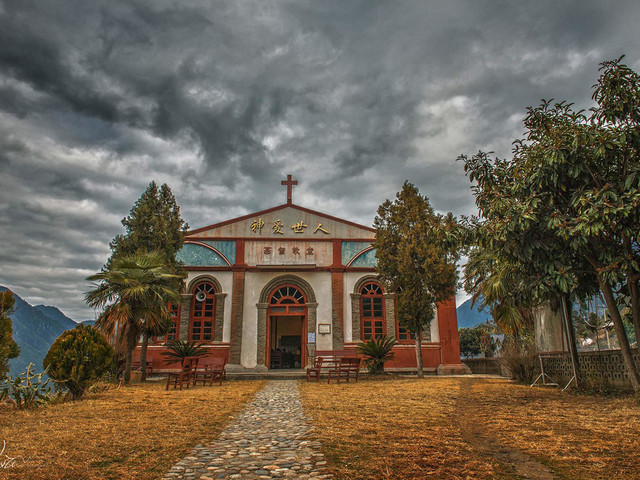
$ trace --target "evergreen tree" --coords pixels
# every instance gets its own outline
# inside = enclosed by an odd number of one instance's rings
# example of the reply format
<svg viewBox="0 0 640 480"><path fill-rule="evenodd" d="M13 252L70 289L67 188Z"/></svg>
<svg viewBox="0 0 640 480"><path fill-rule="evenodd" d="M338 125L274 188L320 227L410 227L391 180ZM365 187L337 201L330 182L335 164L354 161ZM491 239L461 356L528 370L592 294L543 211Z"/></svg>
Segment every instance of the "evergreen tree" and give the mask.
<svg viewBox="0 0 640 480"><path fill-rule="evenodd" d="M168 264L177 266L175 256L177 252L181 249L188 226L180 215L180 208L169 186L165 183L159 188L153 180L146 190L135 203L128 216L121 221L127 232L123 235L117 235L110 244L112 254L107 264L107 268L115 258L140 253L161 252Z"/></svg>
<svg viewBox="0 0 640 480"><path fill-rule="evenodd" d="M13 339L12 321L10 315L13 311L15 300L11 291L7 290L4 292L0 292L0 379L5 378L9 370L8 360L19 356L20 350L18 345Z"/></svg>
<svg viewBox="0 0 640 480"><path fill-rule="evenodd" d="M386 200L379 208L374 223L376 230L376 239L373 245L376 249L377 267L380 278L385 284L389 292L395 292L397 296L397 316L400 324L413 332L416 338L416 356L419 376L423 376L422 354L421 349L422 332L428 327L435 316L435 310L438 303L449 300L455 295L457 279L456 263L460 257L457 248L460 229L456 220L450 213L444 216L435 213L426 197L421 196L417 188L409 182L405 182L401 192L397 193L395 201Z"/></svg>
<svg viewBox="0 0 640 480"><path fill-rule="evenodd" d="M108 271L111 267L114 260L138 254L147 254L153 252L159 252L164 258L165 264L178 275L180 268L176 260L176 254L182 247L188 226L180 215L180 208L170 188L166 183L159 188L153 180L146 190L136 202L127 217L121 221L127 233L115 237L110 244L112 254L103 270ZM161 334L164 332L156 330L158 325L153 325L155 331L151 332L153 326L143 324L141 328L142 342L141 362L146 362L146 354L149 337L153 334ZM180 290L183 285L182 277L178 276L173 281L175 290ZM146 369L142 368L142 381L146 381Z"/></svg>

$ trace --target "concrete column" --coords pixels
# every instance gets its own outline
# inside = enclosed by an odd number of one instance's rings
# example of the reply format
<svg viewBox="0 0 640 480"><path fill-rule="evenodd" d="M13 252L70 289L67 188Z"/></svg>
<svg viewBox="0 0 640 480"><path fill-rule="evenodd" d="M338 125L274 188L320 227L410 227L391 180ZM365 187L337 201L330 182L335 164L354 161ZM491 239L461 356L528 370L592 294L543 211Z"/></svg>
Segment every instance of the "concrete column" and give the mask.
<svg viewBox="0 0 640 480"><path fill-rule="evenodd" d="M231 364L240 365L241 361L242 336L243 322L243 305L244 299L245 271L243 270L233 271L232 299L231 316L230 356L229 363Z"/></svg>
<svg viewBox="0 0 640 480"><path fill-rule="evenodd" d="M360 299L361 295L353 293L351 295L352 321L352 342L361 342L361 326L360 303Z"/></svg>
<svg viewBox="0 0 640 480"><path fill-rule="evenodd" d="M318 303L306 303L307 311L307 332L316 335L317 309ZM307 365L312 365L315 353L315 343L308 342L308 337L307 339L303 339L303 341L307 342Z"/></svg>
<svg viewBox="0 0 640 480"><path fill-rule="evenodd" d="M397 327L397 321L395 313L395 294L388 293L383 295L385 304L385 315L387 331L386 330L386 335L393 338L396 338Z"/></svg>
<svg viewBox="0 0 640 480"><path fill-rule="evenodd" d="M343 276L342 272L331 272L332 286L332 348L335 350L342 350L344 347L344 342L343 319L344 315L343 294Z"/></svg>
<svg viewBox="0 0 640 480"><path fill-rule="evenodd" d="M258 303L257 306L258 312L257 335L257 367L269 367L266 365L267 331L267 315L268 303Z"/></svg>
<svg viewBox="0 0 640 480"><path fill-rule="evenodd" d="M177 339L182 340L188 340L190 322L191 306L193 294L182 294L182 301L181 306L180 321L178 330L177 335Z"/></svg>
<svg viewBox="0 0 640 480"><path fill-rule="evenodd" d="M217 342L221 342L223 335L224 309L225 300L227 295L226 293L217 293L215 295L216 301L214 333L213 341Z"/></svg>

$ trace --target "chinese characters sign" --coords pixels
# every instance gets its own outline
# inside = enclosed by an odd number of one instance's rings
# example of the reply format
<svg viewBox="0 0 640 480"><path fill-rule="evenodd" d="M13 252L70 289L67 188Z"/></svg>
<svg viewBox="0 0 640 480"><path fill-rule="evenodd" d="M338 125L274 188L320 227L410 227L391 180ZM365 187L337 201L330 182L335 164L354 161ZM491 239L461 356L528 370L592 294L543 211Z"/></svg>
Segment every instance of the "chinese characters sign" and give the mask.
<svg viewBox="0 0 640 480"><path fill-rule="evenodd" d="M266 224L262 218L258 218L250 224L250 230L255 234L260 235ZM286 226L281 219L276 219L271 225L272 234L276 234L285 235L283 230ZM290 226L290 227L294 234L302 234L309 227L301 220ZM319 233L322 234L331 234L328 230L324 228L322 223L318 223L313 232L314 235Z"/></svg>

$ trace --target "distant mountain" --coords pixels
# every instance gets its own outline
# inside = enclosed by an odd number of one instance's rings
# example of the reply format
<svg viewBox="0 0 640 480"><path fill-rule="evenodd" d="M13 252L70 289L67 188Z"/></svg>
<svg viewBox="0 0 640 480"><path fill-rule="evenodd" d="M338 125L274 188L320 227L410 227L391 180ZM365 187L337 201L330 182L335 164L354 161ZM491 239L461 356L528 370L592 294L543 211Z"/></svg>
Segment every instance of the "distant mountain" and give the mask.
<svg viewBox="0 0 640 480"><path fill-rule="evenodd" d="M472 299L469 299L457 308L457 312L458 328L471 328L492 319L491 313L486 309L479 309L478 307L481 302L478 300L472 308Z"/></svg>
<svg viewBox="0 0 640 480"><path fill-rule="evenodd" d="M20 296L13 292L15 300L15 311L11 316L13 327L13 337L20 347L20 354L18 358L10 360L10 374L15 375L23 372L29 363L33 363L37 372L43 371L42 362L51 345L60 334L75 327L77 323L63 314L57 307L41 305L33 306L23 300ZM8 289L0 286L0 292Z"/></svg>

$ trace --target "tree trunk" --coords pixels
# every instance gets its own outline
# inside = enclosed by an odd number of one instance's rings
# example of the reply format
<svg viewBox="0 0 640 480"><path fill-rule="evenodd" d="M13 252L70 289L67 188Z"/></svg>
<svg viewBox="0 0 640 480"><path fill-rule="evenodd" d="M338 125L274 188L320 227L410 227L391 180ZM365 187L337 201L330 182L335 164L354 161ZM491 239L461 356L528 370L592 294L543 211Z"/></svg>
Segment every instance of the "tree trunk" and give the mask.
<svg viewBox="0 0 640 480"><path fill-rule="evenodd" d="M628 279L628 289L631 300L632 312L632 320L637 344L640 348L640 300L638 297L639 293L638 288L638 282L634 278Z"/></svg>
<svg viewBox="0 0 640 480"><path fill-rule="evenodd" d="M141 377L141 383L146 381L146 374L147 376L146 367L147 349L149 338L148 332L146 330L143 332L142 339L140 355Z"/></svg>
<svg viewBox="0 0 640 480"><path fill-rule="evenodd" d="M415 337L416 335L415 342L416 353L417 373L419 378L424 378L423 364L422 353L421 349L422 345L422 329L418 330L420 331L415 332Z"/></svg>
<svg viewBox="0 0 640 480"><path fill-rule="evenodd" d="M136 335L133 333L129 333L127 338L124 375L123 376L124 384L129 384L131 377L131 372L132 356L136 341Z"/></svg>
<svg viewBox="0 0 640 480"><path fill-rule="evenodd" d="M624 327L623 322L618 309L612 289L608 284L601 280L598 275L598 281L606 303L608 308L609 313L615 328L624 362L627 369L632 386L636 394L640 393L640 374L637 367L634 362L629 343Z"/></svg>
<svg viewBox="0 0 640 480"><path fill-rule="evenodd" d="M567 333L568 343L576 384L579 389L583 386L582 376L580 366L575 331L571 315L572 307L571 303L566 295L561 300L562 315L564 320Z"/></svg>
<svg viewBox="0 0 640 480"><path fill-rule="evenodd" d="M596 339L597 347L598 351L601 351L600 343L599 338L599 318L600 320L599 313L599 309L598 305L599 301L599 296L594 297L595 316L596 314L595 321L595 327Z"/></svg>

